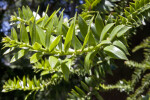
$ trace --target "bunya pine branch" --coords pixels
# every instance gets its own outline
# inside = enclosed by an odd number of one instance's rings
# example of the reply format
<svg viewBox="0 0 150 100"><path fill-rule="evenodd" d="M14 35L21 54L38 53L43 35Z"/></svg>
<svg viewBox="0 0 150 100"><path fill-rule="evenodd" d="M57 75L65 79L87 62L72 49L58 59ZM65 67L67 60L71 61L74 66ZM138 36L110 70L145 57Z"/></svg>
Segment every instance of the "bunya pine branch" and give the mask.
<svg viewBox="0 0 150 100"><path fill-rule="evenodd" d="M92 69L96 68L93 62L95 56L96 58L97 64L103 66L100 62L106 61L110 62L110 60L114 59L118 59L127 60L126 54L129 54L127 48L126 39L124 36L133 25L125 24L131 21L129 17L133 14L127 16L127 20L121 17L122 18L120 24L116 21L113 23L105 23L98 12L96 16L91 17L87 19L80 15L75 14L75 16L66 22L63 19L63 10L59 17L57 15L59 10L55 11L49 17L45 12L42 17L39 17L38 12L32 12L29 7L22 7L22 10L18 8L19 15L15 14L11 19L13 22L17 21L21 22L17 25L17 29L12 27L11 34L11 38L7 36L3 38L4 48L9 48L5 54L11 52L17 48L21 49L12 58L11 62L14 62L22 57L29 52L35 53L29 58L31 63L36 65L32 68L36 68L43 71L43 73L48 74L55 75L54 73L61 74L58 79L63 77L66 81L70 78L69 76L73 69L72 63L68 62L71 60L74 64L74 60L78 58L78 56L83 56L84 60L83 66L85 71L88 76L86 79L87 81L90 80L100 79L100 77L95 78L96 70L93 75ZM26 88L32 90L37 84L31 85L32 81L27 78L23 78L24 82L19 79L15 83L15 79L9 82L6 82L4 86L5 93L6 92L17 89L22 89ZM145 0L144 1L145 4L139 7L140 8L136 7L139 3L135 2L135 10L134 12L130 11L132 13L138 12L137 15L141 14L149 9L149 1L145 2ZM51 60L47 61L49 62L47 67L46 64L46 59L44 63L43 61L42 67L38 67L38 62L43 60L41 60L44 55L48 55ZM99 82L95 82L93 87L93 93L98 99L102 97L96 92L94 87L98 86ZM53 64L52 59L55 59L56 64ZM51 81L50 83L43 83L41 86L45 84L51 85ZM66 59L60 59L63 55ZM36 91L42 88L36 87ZM9 83L17 84L15 85L7 84ZM41 87L39 82L37 86ZM26 85L22 86L22 82ZM82 92L78 88L78 92ZM51 70L52 66L55 67ZM45 72L42 70L48 70ZM102 73L100 69L99 73ZM30 83L28 87L27 85L28 83ZM30 81L25 81L27 79ZM76 92L74 93L78 96ZM141 4L142 0L140 0ZM34 80L38 82L40 81ZM99 57L96 56L99 55ZM43 75L45 74L40 74ZM18 88L17 86L18 83Z"/></svg>

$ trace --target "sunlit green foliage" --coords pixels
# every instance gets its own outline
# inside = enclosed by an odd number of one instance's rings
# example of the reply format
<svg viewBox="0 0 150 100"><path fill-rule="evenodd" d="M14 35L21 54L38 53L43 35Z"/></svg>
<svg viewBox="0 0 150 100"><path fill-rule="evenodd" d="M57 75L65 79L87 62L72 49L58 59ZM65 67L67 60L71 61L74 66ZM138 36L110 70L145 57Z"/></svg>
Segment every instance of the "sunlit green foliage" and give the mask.
<svg viewBox="0 0 150 100"><path fill-rule="evenodd" d="M106 73L112 74L111 67L114 59L124 60L128 60L127 55L129 55L127 48L127 39L126 35L130 32L129 30L133 28L137 27L142 24L143 21L149 17L150 1L148 0L138 0L133 3L131 3L129 7L125 8L124 15L123 16L117 15L109 15L103 19L100 12L94 11L84 12L80 14L75 14L75 16L67 21L63 21L63 11L59 14L60 9L53 12L49 17L46 10L41 17L38 13L39 7L36 12L32 12L29 7L23 7L18 9L18 14L11 15L11 21L16 24L17 24L17 28L12 28L11 37L5 36L1 42L5 44L3 48L8 48L8 50L4 53L7 54L17 49L18 51L12 58L10 62L14 62L18 60L29 53L33 54L29 58L30 62L35 73L41 75L37 78L35 75L32 79L25 75L22 79L18 78L11 79L6 82L3 87L3 92L8 92L14 90L22 90L26 91L29 90L31 91L30 95L34 91L44 91L46 88L55 86L62 81L70 82L73 75L75 75L82 78L80 86L75 86L75 89L72 89L68 99L72 98L75 99L79 98L82 99L91 99L93 95L100 100L104 100L99 93L100 88L105 90L118 89L121 91L129 92L133 89L130 86L127 81L122 81L114 85L107 85L103 84L104 80L103 79ZM89 9L89 5L91 10L93 8L99 3L101 3L101 0L86 0L84 7ZM44 76L49 75L45 80ZM84 60L79 60L82 58Z"/></svg>

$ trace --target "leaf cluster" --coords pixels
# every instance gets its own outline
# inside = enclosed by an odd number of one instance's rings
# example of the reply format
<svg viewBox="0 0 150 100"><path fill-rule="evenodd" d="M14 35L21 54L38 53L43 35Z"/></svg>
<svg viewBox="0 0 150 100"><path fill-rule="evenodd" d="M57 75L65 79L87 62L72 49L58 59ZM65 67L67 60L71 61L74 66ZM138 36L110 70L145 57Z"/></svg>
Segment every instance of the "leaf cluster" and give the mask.
<svg viewBox="0 0 150 100"><path fill-rule="evenodd" d="M103 100L98 91L102 88L103 90L116 89L127 91L131 89L128 85L126 86L127 83L123 84L109 85L102 85L104 82L103 78L104 78L106 73L112 74L111 67L114 59L124 60L128 60L127 55L129 55L127 48L127 39L126 39L130 29L142 25L141 22L149 17L150 1L148 0L136 0L135 2L130 4L130 6L125 9L123 17L119 15L116 17L115 15L111 16L111 15L104 19L101 17L100 13L93 11L89 12L85 12L81 14L77 14L72 18L64 22L63 15L63 11L59 14L60 9L54 12L49 16L47 15L48 7L45 12L44 11L41 17L38 13L39 7L36 12L32 12L29 7L23 7L18 9L18 14L14 13L10 20L18 26L11 29L11 37L5 36L1 42L5 44L3 48L8 48L4 54L8 54L16 49L20 49L12 58L10 62L12 63L18 60L29 53L33 53L29 58L30 62L33 66L34 71L36 74L40 74L40 78L38 80L35 76L31 79L24 76L22 80L20 78L9 80L4 84L3 88L3 92L8 92L14 90L19 90L42 91L49 86L53 86L60 83L63 80L69 82L73 75L77 75L78 77L82 77L81 85L83 89L78 86L71 90L71 93L69 93L70 98L90 99L93 96L100 100ZM92 0L86 0L86 6L94 7L101 1L99 0L94 1ZM47 75L50 76L46 79L42 78ZM149 79L144 78L143 83ZM91 16L91 13L94 14L94 16ZM92 1L92 6L90 5Z"/></svg>

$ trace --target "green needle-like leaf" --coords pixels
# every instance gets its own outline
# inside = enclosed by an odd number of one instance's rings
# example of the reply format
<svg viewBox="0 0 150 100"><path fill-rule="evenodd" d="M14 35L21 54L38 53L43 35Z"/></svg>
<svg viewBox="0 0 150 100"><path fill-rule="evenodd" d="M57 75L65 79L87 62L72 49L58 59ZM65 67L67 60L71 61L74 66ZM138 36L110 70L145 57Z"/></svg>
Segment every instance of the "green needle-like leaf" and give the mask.
<svg viewBox="0 0 150 100"><path fill-rule="evenodd" d="M89 71L91 67L91 63L93 59L94 55L95 57L96 52L89 52L86 56L84 62L84 67L87 72L89 72Z"/></svg>
<svg viewBox="0 0 150 100"><path fill-rule="evenodd" d="M120 49L115 46L111 45L106 47L105 46L104 50L106 53L108 55L113 58L118 59L128 60L124 52Z"/></svg>
<svg viewBox="0 0 150 100"><path fill-rule="evenodd" d="M110 41L112 41L114 39L118 32L120 30L125 26L123 25L119 25L115 27L110 34Z"/></svg>
<svg viewBox="0 0 150 100"><path fill-rule="evenodd" d="M42 56L42 53L37 53L33 54L30 58L30 63L34 63L38 62L39 58L40 60Z"/></svg>
<svg viewBox="0 0 150 100"><path fill-rule="evenodd" d="M33 15L33 14L31 10L27 5L26 8L28 12L28 15L27 13L29 20Z"/></svg>
<svg viewBox="0 0 150 100"><path fill-rule="evenodd" d="M26 83L26 78L27 77L23 76L23 85L25 89Z"/></svg>
<svg viewBox="0 0 150 100"><path fill-rule="evenodd" d="M88 41L91 42L93 41L89 41L90 35L91 34L90 31L91 33L90 27L94 18L94 16L90 21L90 25L89 25L88 29L87 33L88 32L86 35L82 48L82 50L83 50L88 42Z"/></svg>
<svg viewBox="0 0 150 100"><path fill-rule="evenodd" d="M29 39L28 34L26 30L26 28L24 24L24 23L19 24L21 25L20 28L20 40L28 44L29 44Z"/></svg>
<svg viewBox="0 0 150 100"><path fill-rule="evenodd" d="M2 54L5 55L11 52L16 48L13 47L8 49Z"/></svg>
<svg viewBox="0 0 150 100"><path fill-rule="evenodd" d="M13 28L12 27L11 34L13 39L17 41L18 41L17 33L15 29Z"/></svg>
<svg viewBox="0 0 150 100"><path fill-rule="evenodd" d="M63 73L64 77L65 80L68 81L70 72L69 69L65 63L62 63L61 65L61 69Z"/></svg>
<svg viewBox="0 0 150 100"><path fill-rule="evenodd" d="M66 53L70 47L72 38L73 37L74 27L74 23L72 23L67 33L64 45L64 49Z"/></svg>
<svg viewBox="0 0 150 100"><path fill-rule="evenodd" d="M83 82L81 80L81 84L84 90L86 90L88 93L90 91L88 86Z"/></svg>
<svg viewBox="0 0 150 100"><path fill-rule="evenodd" d="M14 62L24 56L27 52L28 51L23 49L21 50L14 55L11 60L10 63Z"/></svg>
<svg viewBox="0 0 150 100"><path fill-rule="evenodd" d="M31 40L31 43L34 44L36 40L37 35L36 31L35 22L34 20L32 24L32 22L29 23L29 28Z"/></svg>
<svg viewBox="0 0 150 100"><path fill-rule="evenodd" d="M33 46L33 49L38 50L42 48L42 45L36 42L35 42Z"/></svg>
<svg viewBox="0 0 150 100"><path fill-rule="evenodd" d="M91 8L92 10L94 6L95 7L98 3L100 3L101 0L94 0L91 6Z"/></svg>
<svg viewBox="0 0 150 100"><path fill-rule="evenodd" d="M45 39L46 35L42 29L37 25L36 24L36 29L40 39L40 43L41 42L44 47L45 45Z"/></svg>
<svg viewBox="0 0 150 100"><path fill-rule="evenodd" d="M77 93L73 88L71 92L71 93L77 97L82 97L78 94L80 93Z"/></svg>
<svg viewBox="0 0 150 100"><path fill-rule="evenodd" d="M84 38L85 38L88 30L88 26L84 19L80 16L78 16L78 22L80 31L83 37Z"/></svg>
<svg viewBox="0 0 150 100"><path fill-rule="evenodd" d="M126 47L121 41L117 40L113 42L113 46L114 45L121 49L127 54L129 55L129 53Z"/></svg>
<svg viewBox="0 0 150 100"><path fill-rule="evenodd" d="M92 54L92 52L90 53L88 53L85 58L84 65L84 66L85 69L88 73L91 65L91 59L90 58Z"/></svg>
<svg viewBox="0 0 150 100"><path fill-rule="evenodd" d="M23 19L23 14L20 8L18 8L19 17Z"/></svg>
<svg viewBox="0 0 150 100"><path fill-rule="evenodd" d="M22 9L23 15L26 20L29 20L28 12L26 8L23 6Z"/></svg>
<svg viewBox="0 0 150 100"><path fill-rule="evenodd" d="M46 27L46 28L50 26L50 22L53 17L54 19L55 14L56 16L56 11L54 11L52 15L48 18L47 22L46 22L44 27Z"/></svg>
<svg viewBox="0 0 150 100"><path fill-rule="evenodd" d="M121 37L121 36L125 34L123 33L125 33L130 29L132 28L130 27L125 26L118 32L117 37Z"/></svg>
<svg viewBox="0 0 150 100"><path fill-rule="evenodd" d="M58 23L57 32L58 35L62 35L63 32L62 31L63 19L63 10L61 13L60 19ZM58 45L59 48L62 52L62 39L60 39L60 41Z"/></svg>
<svg viewBox="0 0 150 100"><path fill-rule="evenodd" d="M101 17L99 13L98 12L96 19L95 20L95 24L98 36L99 36L99 40L100 38L100 36L102 31L104 27L103 19Z"/></svg>
<svg viewBox="0 0 150 100"><path fill-rule="evenodd" d="M103 28L100 38L100 42L106 38L107 34L107 32L111 29L114 24L115 23L111 23L107 25Z"/></svg>
<svg viewBox="0 0 150 100"><path fill-rule="evenodd" d="M58 44L61 38L61 35L57 36L59 37L55 37L57 38L52 42L50 46L49 51L52 51Z"/></svg>
<svg viewBox="0 0 150 100"><path fill-rule="evenodd" d="M82 47L82 45L78 38L76 37L75 32L76 32L75 27L74 27L73 36L72 35L71 47L72 45L75 50L83 48ZM76 19L77 13L74 18L74 25L75 26Z"/></svg>
<svg viewBox="0 0 150 100"><path fill-rule="evenodd" d="M57 34L60 35L62 34L62 30L63 20L63 10L61 13L60 19L58 23L57 30Z"/></svg>
<svg viewBox="0 0 150 100"><path fill-rule="evenodd" d="M52 56L50 56L49 59L49 63L52 68L54 68L58 62L58 59L56 57Z"/></svg>
<svg viewBox="0 0 150 100"><path fill-rule="evenodd" d="M57 13L60 9L56 10L58 11L54 11L48 19L44 26L46 28L48 28L50 26L50 22L53 17L55 20L54 16L55 18Z"/></svg>
<svg viewBox="0 0 150 100"><path fill-rule="evenodd" d="M82 91L79 87L75 86L75 88L77 91L81 96L85 96L86 95L84 91Z"/></svg>
<svg viewBox="0 0 150 100"><path fill-rule="evenodd" d="M51 39L50 41L52 31L53 29L54 21L54 17L51 21L50 23L49 21L49 26L46 32L46 41L45 42L46 48L49 48L50 47L50 43Z"/></svg>

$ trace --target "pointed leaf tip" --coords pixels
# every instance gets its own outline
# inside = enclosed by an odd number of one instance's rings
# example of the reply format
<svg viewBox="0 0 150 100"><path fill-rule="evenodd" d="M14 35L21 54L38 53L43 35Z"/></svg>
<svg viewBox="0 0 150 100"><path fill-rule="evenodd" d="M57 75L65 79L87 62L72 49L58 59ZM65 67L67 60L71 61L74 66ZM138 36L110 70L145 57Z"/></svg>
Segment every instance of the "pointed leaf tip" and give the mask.
<svg viewBox="0 0 150 100"><path fill-rule="evenodd" d="M56 38L52 43L50 46L49 51L52 51L58 44L61 38L61 35L60 35L57 37Z"/></svg>

